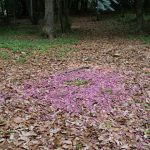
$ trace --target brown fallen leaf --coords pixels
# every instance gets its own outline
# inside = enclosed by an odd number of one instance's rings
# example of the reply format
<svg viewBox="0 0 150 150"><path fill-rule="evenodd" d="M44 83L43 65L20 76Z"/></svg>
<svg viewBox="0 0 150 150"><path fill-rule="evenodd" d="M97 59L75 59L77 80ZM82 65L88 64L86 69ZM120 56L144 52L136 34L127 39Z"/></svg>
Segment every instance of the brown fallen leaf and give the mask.
<svg viewBox="0 0 150 150"><path fill-rule="evenodd" d="M127 123L127 119L124 117L120 116L116 118L116 121L120 123L121 125L125 125Z"/></svg>
<svg viewBox="0 0 150 150"><path fill-rule="evenodd" d="M17 117L13 119L14 122L18 124L25 122L25 118Z"/></svg>
<svg viewBox="0 0 150 150"><path fill-rule="evenodd" d="M1 119L0 120L0 126L5 126L7 124L5 120Z"/></svg>
<svg viewBox="0 0 150 150"><path fill-rule="evenodd" d="M147 91L147 93L150 99L150 91Z"/></svg>
<svg viewBox="0 0 150 150"><path fill-rule="evenodd" d="M127 144L123 145L119 148L126 150L130 149L129 148L129 145Z"/></svg>

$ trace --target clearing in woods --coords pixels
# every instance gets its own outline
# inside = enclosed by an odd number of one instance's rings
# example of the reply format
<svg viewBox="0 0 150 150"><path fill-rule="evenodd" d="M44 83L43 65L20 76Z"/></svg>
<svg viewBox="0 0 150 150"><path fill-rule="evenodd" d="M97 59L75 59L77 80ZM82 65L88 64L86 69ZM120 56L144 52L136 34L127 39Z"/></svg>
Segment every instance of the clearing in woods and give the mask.
<svg viewBox="0 0 150 150"><path fill-rule="evenodd" d="M64 35L50 42L50 41L41 39L38 33L38 28L33 27L29 28L19 28L12 30L2 30L0 38L0 104L0 149L27 149L31 150L64 149L87 149L91 150L108 149L126 149L149 150L150 130L149 114L150 108L150 70L149 66L150 54L149 37L144 35L138 35L129 31L135 27L135 23L124 24L124 20L117 18L107 19L101 18L101 21L97 22L85 17L81 17L73 22L73 31L71 36Z"/></svg>

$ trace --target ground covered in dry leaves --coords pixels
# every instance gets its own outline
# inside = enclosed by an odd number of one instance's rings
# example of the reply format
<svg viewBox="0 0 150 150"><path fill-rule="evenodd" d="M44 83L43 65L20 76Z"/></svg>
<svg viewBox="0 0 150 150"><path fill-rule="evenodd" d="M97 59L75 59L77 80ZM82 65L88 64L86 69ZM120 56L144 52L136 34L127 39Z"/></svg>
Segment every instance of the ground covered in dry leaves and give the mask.
<svg viewBox="0 0 150 150"><path fill-rule="evenodd" d="M150 108L150 91L149 87L150 81L150 70L149 66L150 54L150 46L142 43L136 40L130 40L122 36L124 32L118 32L105 24L104 21L94 22L86 18L82 18L73 24L73 29L85 32L82 40L68 48L72 49L64 58L58 58L55 54L57 48L51 53L41 54L35 52L34 57L30 59L24 64L19 64L12 60L0 60L0 77L1 81L0 88L0 150L80 150L150 150L150 118L149 114Z"/></svg>

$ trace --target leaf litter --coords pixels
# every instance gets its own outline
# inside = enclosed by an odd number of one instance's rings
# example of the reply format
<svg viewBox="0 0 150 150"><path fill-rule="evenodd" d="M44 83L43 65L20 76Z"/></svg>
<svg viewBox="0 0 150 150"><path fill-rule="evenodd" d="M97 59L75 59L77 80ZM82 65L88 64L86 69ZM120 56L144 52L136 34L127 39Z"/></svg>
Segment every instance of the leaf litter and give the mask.
<svg viewBox="0 0 150 150"><path fill-rule="evenodd" d="M24 149L29 150L59 150L64 149L75 150L79 149L88 150L111 150L115 149L119 150L124 149L131 150L135 149L140 150L149 150L150 136L149 132L150 126L149 114L150 108L149 86L150 81L149 70L149 46L143 44L137 41L127 40L112 34L114 38L108 39L104 34L100 34L101 38L97 36L97 31L101 27L103 30L103 23L90 24L95 28L93 33L96 35L88 36L91 32L87 33L87 38L72 47L78 51L70 51L62 61L54 56L35 53L33 58L23 65L19 65L12 61L0 61L1 76L0 95L0 149L5 150L9 149L16 150L20 150ZM83 25L80 19L78 23L82 24L82 29L87 28L85 21ZM74 110L71 104L72 102L76 106ZM68 93L70 93L70 97L68 99ZM115 98L115 101L111 98Z"/></svg>

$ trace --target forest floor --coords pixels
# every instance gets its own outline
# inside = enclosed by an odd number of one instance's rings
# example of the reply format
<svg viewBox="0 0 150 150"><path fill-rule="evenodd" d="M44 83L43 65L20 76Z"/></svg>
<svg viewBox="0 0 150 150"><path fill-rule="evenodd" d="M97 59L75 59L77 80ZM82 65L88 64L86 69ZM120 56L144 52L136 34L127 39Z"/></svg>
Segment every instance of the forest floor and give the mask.
<svg viewBox="0 0 150 150"><path fill-rule="evenodd" d="M39 39L39 35L33 35L32 29L28 30L28 34L16 30L1 31L0 40L0 131L0 150L66 150L149 150L150 148L150 82L150 48L149 41L150 37L147 35L141 35L131 32L135 27L134 22L128 23L123 22L117 18L109 19L106 17L100 19L100 21L93 21L93 18L82 17L77 19L73 22L73 32L69 35L65 35L51 42ZM69 74L71 75L67 78L72 80L72 76L77 76L81 74L82 78L88 74L85 73L89 73L91 78L89 82L103 80L109 83L111 87L117 86L116 81L119 85L128 83L128 90L132 95L120 95L124 100L117 104L111 100L104 102L104 107L96 105L96 109L86 107L84 111L74 113L73 107L69 107L70 111L67 111L67 98L62 102L62 106L52 101L49 103L42 101L43 97L37 91L43 89L45 93L51 94L51 88L48 84L49 81L55 79L56 89L56 99L61 97L57 94L62 91L56 88L64 87L56 83L63 75L64 79ZM65 83L68 87L75 85L79 89L85 87L90 84L85 80L75 81L69 80ZM23 89L27 89L30 93L33 89L34 95L30 95L26 96L26 91ZM100 92L105 92L110 95L112 94L114 89ZM126 83L122 82L122 78L120 81L120 76L127 79ZM100 76L93 71L99 70ZM110 101L112 107L107 106ZM10 31L14 34L9 35ZM4 36L7 31L7 37ZM27 83L31 83L30 87ZM38 32L35 29L34 33ZM92 107L95 107L94 102ZM108 107L108 109L103 108Z"/></svg>

